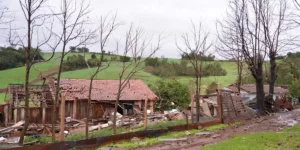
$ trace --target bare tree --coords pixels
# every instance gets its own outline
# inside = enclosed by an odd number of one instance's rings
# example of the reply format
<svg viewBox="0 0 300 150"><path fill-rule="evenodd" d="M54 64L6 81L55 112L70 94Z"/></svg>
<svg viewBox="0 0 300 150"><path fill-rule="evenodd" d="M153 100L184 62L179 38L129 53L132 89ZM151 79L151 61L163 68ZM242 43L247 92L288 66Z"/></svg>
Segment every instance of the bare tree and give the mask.
<svg viewBox="0 0 300 150"><path fill-rule="evenodd" d="M264 101L264 85L263 66L264 60L267 53L266 52L267 48L265 44L265 38L263 30L262 22L262 18L261 14L263 10L263 2L258 0L234 0L235 6L233 12L235 12L235 20L237 24L237 31L239 35L241 41L242 51L245 61L247 64L250 71L256 82L256 91L257 107L261 114L265 114Z"/></svg>
<svg viewBox="0 0 300 150"><path fill-rule="evenodd" d="M263 2L261 14L262 19L262 23L264 35L264 40L265 44L268 49L267 51L269 58L270 65L269 72L269 76L267 76L267 78L269 85L269 97L271 101L273 101L274 87L277 76L275 75L277 74L276 67L277 66L276 61L276 57L280 52L284 51L290 41L287 35L285 35L291 28L288 17L289 17L289 15L287 11L287 1L285 0L264 0Z"/></svg>
<svg viewBox="0 0 300 150"><path fill-rule="evenodd" d="M89 69L90 75L90 82L88 100L88 108L90 108L91 102L91 98L93 86L93 81L96 75L103 70L108 68L111 62L111 61L104 64L104 59L105 49L107 45L107 43L109 39L112 35L113 31L114 31L123 23L119 22L116 22L116 20L117 14L109 18L110 16L108 15L100 18L99 23L99 34L100 54L99 61L97 58L97 64L96 68L91 68L86 60L86 63ZM87 109L86 116L86 128L85 132L86 136L86 139L88 139L88 123L89 119L90 109Z"/></svg>
<svg viewBox="0 0 300 150"><path fill-rule="evenodd" d="M43 12L46 5L46 0L19 0L20 5L24 16L26 20L26 24L27 30L26 35L22 36L15 31L10 32L14 32L13 36L16 36L15 41L15 45L21 46L26 52L26 61L25 84L25 123L20 137L19 144L22 145L24 140L24 136L27 130L29 123L29 80L30 70L34 64L38 62L35 58L39 52L41 47L48 44L52 36L53 22L50 15ZM47 61L53 57L56 45L52 48L52 55ZM35 44L32 43L36 40ZM51 24L48 27L47 24Z"/></svg>
<svg viewBox="0 0 300 150"><path fill-rule="evenodd" d="M8 22L7 18L8 19L7 17L9 16L7 16L8 12L8 7L2 5L2 3L1 5L2 1L0 1L0 26L2 24L4 24Z"/></svg>
<svg viewBox="0 0 300 150"><path fill-rule="evenodd" d="M232 60L236 63L237 67L237 79L236 86L239 94L241 89L240 88L242 83L243 63L243 57L241 39L238 32L238 27L235 16L236 12L236 3L229 3L229 11L227 11L226 18L221 21L217 20L216 28L217 32L217 36L218 40L216 46L215 46L217 51L220 55L221 56L226 59Z"/></svg>
<svg viewBox="0 0 300 150"><path fill-rule="evenodd" d="M75 41L79 42L73 47L77 47L84 44L88 44L95 39L95 30L91 29L90 31L86 29L88 22L89 24L89 19L88 15L90 12L90 8L89 10L90 5L89 1L83 0L78 1L72 0L61 0L61 7L59 12L51 11L55 14L61 28L60 32L55 34L61 41L61 48L62 52L61 54L59 66L58 68L57 83L55 86L55 97L53 102L52 121L52 141L55 142L55 132L56 114L60 91L60 81L62 69L63 61L65 57L68 53L68 49L67 47L70 42Z"/></svg>
<svg viewBox="0 0 300 150"><path fill-rule="evenodd" d="M113 133L116 134L116 130L117 126L116 122L117 120L116 116L120 98L121 98L122 92L126 86L128 86L130 80L136 73L142 69L144 68L140 65L142 65L144 61L145 60L151 57L158 51L161 49L161 35L159 35L158 40L156 45L152 46L150 45L151 40L146 36L142 36L140 35L145 35L143 29L138 27L136 28L135 29L131 23L129 30L126 34L124 51L122 56L125 57L129 57L129 54L131 51L133 58L131 61L127 62L123 61L121 65L122 69L120 71L118 79L119 81L118 92L117 90L116 101L114 110L113 123ZM139 59L139 58L143 58L144 59ZM148 55L147 53L148 50Z"/></svg>
<svg viewBox="0 0 300 150"><path fill-rule="evenodd" d="M177 47L182 53L186 55L189 61L192 65L194 72L195 85L196 85L195 89L196 95L195 94L196 104L196 122L200 122L200 102L199 102L201 90L201 81L202 75L201 73L203 68L203 64L204 60L203 59L208 51L212 45L209 41L209 33L205 28L203 24L203 22L199 21L199 23L195 24L194 22L190 23L192 24L192 28L190 32L191 33L186 33L182 34L181 39L184 46L180 46L180 44L176 42ZM193 115L192 118L193 120Z"/></svg>

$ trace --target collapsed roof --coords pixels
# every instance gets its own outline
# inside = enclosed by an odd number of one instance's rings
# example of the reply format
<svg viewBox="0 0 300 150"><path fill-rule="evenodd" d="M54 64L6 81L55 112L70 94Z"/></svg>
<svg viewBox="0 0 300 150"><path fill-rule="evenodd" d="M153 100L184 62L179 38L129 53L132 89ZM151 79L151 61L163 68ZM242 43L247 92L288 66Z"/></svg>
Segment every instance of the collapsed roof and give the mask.
<svg viewBox="0 0 300 150"><path fill-rule="evenodd" d="M84 79L61 79L60 86L61 92L62 90L62 95L65 95L65 100L67 101L71 101L79 99L88 99L89 91L90 80ZM151 100L155 100L158 98L157 97L149 87L140 80L130 80L126 86L121 93L120 101L131 100L144 100L146 99ZM92 91L91 100L106 101L115 101L117 98L117 94L119 86L119 80L94 80L93 83L93 87Z"/></svg>

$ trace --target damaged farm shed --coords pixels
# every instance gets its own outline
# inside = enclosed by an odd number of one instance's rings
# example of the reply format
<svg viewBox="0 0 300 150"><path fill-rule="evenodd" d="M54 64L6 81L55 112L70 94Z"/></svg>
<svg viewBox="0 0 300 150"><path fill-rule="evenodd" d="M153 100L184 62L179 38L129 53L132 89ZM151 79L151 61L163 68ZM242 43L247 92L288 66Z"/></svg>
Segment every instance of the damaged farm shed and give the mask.
<svg viewBox="0 0 300 150"><path fill-rule="evenodd" d="M132 115L139 112L143 110L146 98L147 100L152 114L154 110L154 101L158 98L152 91L149 87L140 80L130 80L126 86L121 93L119 103L118 112L123 115ZM66 106L66 116L71 116L76 119L80 119L85 118L85 113L87 108L88 92L89 88L90 80L80 79L61 79L61 93L65 96ZM117 94L119 86L119 80L93 80L93 86L91 100L92 101L90 111L90 116L93 118L101 118L113 112L115 101L116 103Z"/></svg>
<svg viewBox="0 0 300 150"><path fill-rule="evenodd" d="M89 85L90 80L82 79L61 79L60 86L60 93L65 99L65 116L75 119L82 119L86 117ZM154 102L157 98L153 91L144 83L140 80L130 80L121 93L119 103L118 112L123 115L132 115L143 111L145 102L147 98L147 107L153 114L154 106ZM48 80L48 84L42 85L30 85L29 90L30 96L30 106L29 111L30 119L30 123L51 123L52 119L52 109L55 90L56 80L49 78ZM94 80L91 99L90 118L94 119L107 117L113 112L119 86L119 80ZM8 102L1 107L1 124L5 126L12 124L24 119L25 115L24 101L25 101L24 85L9 85L7 95L11 96ZM60 119L60 97L57 107L56 119Z"/></svg>

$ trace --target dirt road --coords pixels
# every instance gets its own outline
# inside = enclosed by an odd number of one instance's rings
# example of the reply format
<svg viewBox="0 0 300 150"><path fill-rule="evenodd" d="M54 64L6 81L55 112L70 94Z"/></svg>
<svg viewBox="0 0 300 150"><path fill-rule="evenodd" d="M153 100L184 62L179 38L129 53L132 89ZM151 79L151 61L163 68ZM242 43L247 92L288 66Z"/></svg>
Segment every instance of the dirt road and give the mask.
<svg viewBox="0 0 300 150"><path fill-rule="evenodd" d="M256 118L249 120L241 122L241 124L237 126L231 126L225 129L213 132L209 135L195 136L197 135L189 136L188 135L187 140L178 142L167 142L160 144L136 149L143 150L195 150L199 150L203 146L213 144L232 138L236 134L256 133L258 132L279 131L288 126L288 125L292 125L296 123L299 123L300 119L300 109L296 109L296 110L288 112L282 113L276 113L271 116L267 116Z"/></svg>

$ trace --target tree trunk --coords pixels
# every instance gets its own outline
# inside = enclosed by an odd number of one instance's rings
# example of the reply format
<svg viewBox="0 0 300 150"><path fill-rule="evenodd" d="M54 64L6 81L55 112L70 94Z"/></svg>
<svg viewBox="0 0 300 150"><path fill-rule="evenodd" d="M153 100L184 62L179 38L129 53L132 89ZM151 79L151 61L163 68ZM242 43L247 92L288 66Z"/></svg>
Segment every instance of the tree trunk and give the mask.
<svg viewBox="0 0 300 150"><path fill-rule="evenodd" d="M31 52L26 51L26 55L27 57L26 62L26 66L25 83L25 122L24 127L21 134L19 142L19 145L23 145L24 137L26 133L29 123L29 87L28 89L29 83L30 67L30 55L29 53ZM31 49L29 48L28 48L29 50ZM14 118L17 119L17 118L18 117Z"/></svg>
<svg viewBox="0 0 300 150"><path fill-rule="evenodd" d="M63 141L64 141L64 137L65 123L65 97L63 96L61 100L61 110L60 114L61 112L60 127L60 140Z"/></svg>
<svg viewBox="0 0 300 150"><path fill-rule="evenodd" d="M263 115L265 114L264 101L265 99L264 88L263 75L262 64L258 64L258 69L256 71L256 89L257 107L258 109L260 114Z"/></svg>
<svg viewBox="0 0 300 150"><path fill-rule="evenodd" d="M29 123L29 87L28 89L29 83L30 70L31 66L30 60L31 42L31 17L29 14L28 18L29 18L27 22L28 28L28 36L27 34L28 42L28 46L26 50L26 65L25 82L25 122L24 127L21 134L19 141L19 145L23 145L24 137L26 133ZM29 6L30 8L30 5Z"/></svg>
<svg viewBox="0 0 300 150"><path fill-rule="evenodd" d="M200 108L199 110L200 106L200 101L199 103L200 96L199 83L199 79L200 78L196 77L196 121L198 124L200 115Z"/></svg>
<svg viewBox="0 0 300 150"><path fill-rule="evenodd" d="M243 61L242 63L239 59L237 63L238 67L238 73L237 86L238 94L240 94L242 81L242 75L243 65Z"/></svg>
<svg viewBox="0 0 300 150"><path fill-rule="evenodd" d="M61 57L60 63L58 71L57 82L55 89L55 100L54 98L52 109L53 109L52 114L53 118L52 119L52 142L55 142L55 132L56 116L56 111L57 113L56 108L58 107L56 107L58 99L60 86L60 79L62 70L62 66L64 58L65 52L65 47L64 47L62 52Z"/></svg>
<svg viewBox="0 0 300 150"><path fill-rule="evenodd" d="M117 134L116 128L117 128L116 122L117 120L116 116L119 102L121 91L121 87L119 87L116 101L114 110L113 123L113 134ZM119 86L121 86L121 81L120 84Z"/></svg>
<svg viewBox="0 0 300 150"><path fill-rule="evenodd" d="M90 111L88 110L90 110L91 98L92 91L93 81L93 76L90 80L90 86L89 90L88 103L86 113L86 127L85 130L86 138L87 140L89 136L88 133L88 124Z"/></svg>
<svg viewBox="0 0 300 150"><path fill-rule="evenodd" d="M272 98L273 101L274 90L274 87L277 76L276 78L276 64L275 57L271 56L270 59L270 68L269 83L269 92L270 98Z"/></svg>

